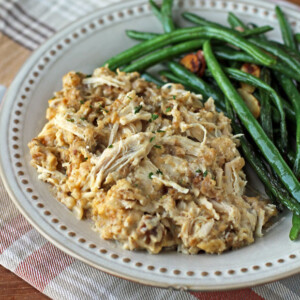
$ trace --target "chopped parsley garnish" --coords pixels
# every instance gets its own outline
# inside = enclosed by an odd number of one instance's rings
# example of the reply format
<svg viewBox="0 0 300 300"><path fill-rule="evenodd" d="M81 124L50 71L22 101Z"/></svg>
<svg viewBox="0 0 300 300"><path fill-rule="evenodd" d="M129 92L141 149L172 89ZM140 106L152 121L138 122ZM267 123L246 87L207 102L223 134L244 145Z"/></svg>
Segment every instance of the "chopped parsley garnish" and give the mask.
<svg viewBox="0 0 300 300"><path fill-rule="evenodd" d="M166 113L170 112L172 108L171 107L167 107L166 109Z"/></svg>
<svg viewBox="0 0 300 300"><path fill-rule="evenodd" d="M109 148L113 148L113 144L112 144L107 147Z"/></svg>
<svg viewBox="0 0 300 300"><path fill-rule="evenodd" d="M172 88L172 85L168 85L167 88L170 89Z"/></svg>
<svg viewBox="0 0 300 300"><path fill-rule="evenodd" d="M133 186L137 188L139 185L137 184L133 184L135 185Z"/></svg>
<svg viewBox="0 0 300 300"><path fill-rule="evenodd" d="M92 74L88 74L87 76L86 74L86 78L88 78L92 77Z"/></svg>
<svg viewBox="0 0 300 300"><path fill-rule="evenodd" d="M139 113L142 108L142 105L138 105L140 106L136 106L134 109L134 114L135 114Z"/></svg>
<svg viewBox="0 0 300 300"><path fill-rule="evenodd" d="M163 130L157 130L158 133L162 133L166 131Z"/></svg>
<svg viewBox="0 0 300 300"><path fill-rule="evenodd" d="M203 173L203 177L206 177L208 175L208 171L207 170Z"/></svg>
<svg viewBox="0 0 300 300"><path fill-rule="evenodd" d="M154 145L155 148L161 149L161 146L159 145Z"/></svg>
<svg viewBox="0 0 300 300"><path fill-rule="evenodd" d="M199 168L198 170L197 168L196 173L202 173L202 172Z"/></svg>
<svg viewBox="0 0 300 300"><path fill-rule="evenodd" d="M74 74L78 75L81 75L81 72L77 72Z"/></svg>
<svg viewBox="0 0 300 300"><path fill-rule="evenodd" d="M100 103L99 107L99 111L103 111L102 110L107 113L108 113L108 109L107 111Z"/></svg>
<svg viewBox="0 0 300 300"><path fill-rule="evenodd" d="M176 95L173 95L173 99L175 100L176 99Z"/></svg>
<svg viewBox="0 0 300 300"><path fill-rule="evenodd" d="M84 104L86 102L84 100L80 100L80 104Z"/></svg>
<svg viewBox="0 0 300 300"><path fill-rule="evenodd" d="M163 175L163 173L159 168L156 172L156 174L160 174Z"/></svg>
<svg viewBox="0 0 300 300"><path fill-rule="evenodd" d="M88 157L85 157L84 159L85 161L88 160Z"/></svg>
<svg viewBox="0 0 300 300"><path fill-rule="evenodd" d="M152 142L155 138L155 136L150 138L150 142Z"/></svg>
<svg viewBox="0 0 300 300"><path fill-rule="evenodd" d="M132 97L128 96L126 97L129 98L131 101L132 99Z"/></svg>
<svg viewBox="0 0 300 300"><path fill-rule="evenodd" d="M83 121L85 121L87 119L84 117L79 118Z"/></svg>
<svg viewBox="0 0 300 300"><path fill-rule="evenodd" d="M149 179L152 179L153 174L154 176L153 172L150 172L148 175Z"/></svg>
<svg viewBox="0 0 300 300"><path fill-rule="evenodd" d="M153 121L157 119L159 116L157 114L153 114L152 113L151 118Z"/></svg>
<svg viewBox="0 0 300 300"><path fill-rule="evenodd" d="M93 108L92 105L88 106L92 109Z"/></svg>
<svg viewBox="0 0 300 300"><path fill-rule="evenodd" d="M74 122L74 119L67 119L67 121L72 122Z"/></svg>

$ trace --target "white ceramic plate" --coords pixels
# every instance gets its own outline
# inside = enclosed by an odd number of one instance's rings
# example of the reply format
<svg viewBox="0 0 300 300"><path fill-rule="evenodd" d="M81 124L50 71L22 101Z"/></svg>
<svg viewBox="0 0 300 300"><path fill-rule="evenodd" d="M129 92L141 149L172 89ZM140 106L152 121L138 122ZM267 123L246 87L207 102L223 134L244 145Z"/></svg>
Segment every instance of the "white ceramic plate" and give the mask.
<svg viewBox="0 0 300 300"><path fill-rule="evenodd" d="M23 214L36 229L54 244L67 253L99 269L124 278L149 285L196 290L214 290L244 287L276 280L298 272L300 267L300 242L290 242L288 235L291 221L289 214L282 214L280 220L260 239L250 246L220 255L202 255L189 256L172 252L167 252L157 255L151 255L144 252L131 252L123 250L113 242L103 241L91 228L89 221L79 221L61 204L52 196L49 186L37 180L36 170L30 166L30 157L27 144L39 132L46 121L44 116L48 100L54 92L61 88L61 77L70 70L91 73L94 68L100 65L107 59L135 43L125 36L124 29L134 29L157 32L161 31L161 26L152 14L146 2L136 0L116 5L106 9L102 9L74 23L58 33L37 50L25 64L11 86L3 105L0 118L1 170L4 181L12 199ZM219 1L186 1L176 2L175 11L179 24L184 25L183 21L179 19L180 11L187 10L198 13L209 19L226 24L227 11L234 11L245 21L260 24L270 24L277 29L269 35L276 40L280 37L274 13L274 5L268 2L239 0ZM300 14L290 9L286 9L287 14L295 29L300 32Z"/></svg>

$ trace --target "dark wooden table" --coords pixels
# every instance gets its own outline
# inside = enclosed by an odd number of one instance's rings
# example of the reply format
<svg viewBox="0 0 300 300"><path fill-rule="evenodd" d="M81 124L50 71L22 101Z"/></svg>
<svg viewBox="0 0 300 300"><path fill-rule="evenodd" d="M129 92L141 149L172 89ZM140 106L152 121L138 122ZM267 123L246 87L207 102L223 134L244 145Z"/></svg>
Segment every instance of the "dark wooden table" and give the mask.
<svg viewBox="0 0 300 300"><path fill-rule="evenodd" d="M46 299L50 299L44 295L20 278L11 272L0 265L0 300L27 300ZM30 51L21 47L0 33L0 56L1 58L5 57L5 64L7 68L4 68L5 71L1 71L0 78L0 83L8 86L20 67L30 54ZM300 5L300 0L290 0L288 1Z"/></svg>
<svg viewBox="0 0 300 300"><path fill-rule="evenodd" d="M0 299L11 300L29 300L46 299L50 299L41 293L23 280L11 272L0 265Z"/></svg>

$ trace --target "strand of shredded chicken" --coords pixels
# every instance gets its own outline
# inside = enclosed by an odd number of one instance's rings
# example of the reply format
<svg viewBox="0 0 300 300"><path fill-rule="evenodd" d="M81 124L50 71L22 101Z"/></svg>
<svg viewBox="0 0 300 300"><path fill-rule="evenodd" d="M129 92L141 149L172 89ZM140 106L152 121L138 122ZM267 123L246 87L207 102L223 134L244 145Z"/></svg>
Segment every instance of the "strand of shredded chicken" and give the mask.
<svg viewBox="0 0 300 300"><path fill-rule="evenodd" d="M138 73L113 72L104 67L95 70L92 76L71 72L63 77L63 88L50 100L46 115L48 122L38 136L29 143L33 166L36 167L40 179L54 185L56 197L70 209L74 211L78 218L91 218L94 222L94 229L99 232L102 238L115 240L121 243L125 249L145 249L152 253L159 253L164 247L175 248L180 252L193 254L203 251L210 253L220 253L226 250L244 246L253 242L255 234L261 236L263 227L269 219L277 213L275 206L265 200L244 195L246 180L243 170L244 162L237 149L239 139L231 133L230 120L221 113L216 112L213 99L208 99L203 105L201 96L184 90L183 86L176 84L166 84L161 88L140 78Z"/></svg>

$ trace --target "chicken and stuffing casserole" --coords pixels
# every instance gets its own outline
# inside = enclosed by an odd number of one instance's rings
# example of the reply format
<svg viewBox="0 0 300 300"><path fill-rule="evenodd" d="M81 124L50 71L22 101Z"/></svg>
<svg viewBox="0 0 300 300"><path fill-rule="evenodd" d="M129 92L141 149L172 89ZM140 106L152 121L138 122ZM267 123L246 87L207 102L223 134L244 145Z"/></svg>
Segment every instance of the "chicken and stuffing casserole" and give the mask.
<svg viewBox="0 0 300 300"><path fill-rule="evenodd" d="M53 185L57 199L75 213L79 219L88 218L93 220L95 230L99 232L102 238L118 241L127 250L145 249L151 253L158 253L164 248L175 248L180 252L194 254L203 251L210 253L217 253L251 244L254 240L255 235L262 236L262 228L277 211L274 205L259 197L248 197L244 194L246 179L243 171L244 161L237 149L238 137L232 135L230 120L222 113L216 112L213 99L208 99L203 105L202 96L184 90L182 85L168 83L161 88L140 78L138 73L113 72L106 68L97 68L92 76L71 72L63 77L63 88L50 100L46 115L48 122L38 136L29 143L33 166L37 169L40 179Z"/></svg>

